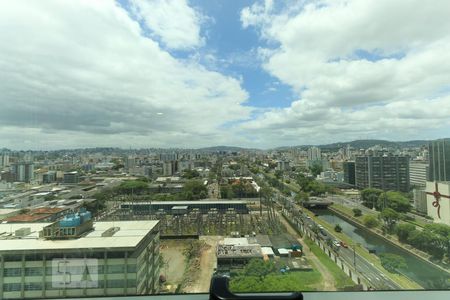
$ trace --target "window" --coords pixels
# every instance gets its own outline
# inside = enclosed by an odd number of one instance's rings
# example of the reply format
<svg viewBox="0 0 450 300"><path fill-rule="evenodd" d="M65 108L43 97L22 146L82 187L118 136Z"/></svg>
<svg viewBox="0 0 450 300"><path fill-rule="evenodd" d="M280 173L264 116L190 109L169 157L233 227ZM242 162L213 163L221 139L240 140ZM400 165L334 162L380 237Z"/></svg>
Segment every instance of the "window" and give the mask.
<svg viewBox="0 0 450 300"><path fill-rule="evenodd" d="M3 285L3 289L5 292L9 292L20 291L21 289L21 284L19 283L6 283L4 284Z"/></svg>
<svg viewBox="0 0 450 300"><path fill-rule="evenodd" d="M22 275L22 269L20 268L5 268L3 271L4 278L5 277L18 277Z"/></svg>
<svg viewBox="0 0 450 300"><path fill-rule="evenodd" d="M107 268L107 272L112 274L117 273L124 273L125 269L124 265L108 265Z"/></svg>
<svg viewBox="0 0 450 300"><path fill-rule="evenodd" d="M24 287L25 291L42 290L42 284L40 283L25 283Z"/></svg>
<svg viewBox="0 0 450 300"><path fill-rule="evenodd" d="M40 267L35 267L31 268L25 268L25 276L42 276L42 268Z"/></svg>

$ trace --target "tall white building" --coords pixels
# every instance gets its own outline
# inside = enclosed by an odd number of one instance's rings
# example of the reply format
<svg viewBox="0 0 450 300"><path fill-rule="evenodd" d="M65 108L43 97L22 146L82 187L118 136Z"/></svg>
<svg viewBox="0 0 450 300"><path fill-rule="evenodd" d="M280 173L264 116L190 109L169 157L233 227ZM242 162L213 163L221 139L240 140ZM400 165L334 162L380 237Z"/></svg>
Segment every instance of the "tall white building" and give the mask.
<svg viewBox="0 0 450 300"><path fill-rule="evenodd" d="M423 187L426 185L428 170L428 163L425 161L410 161L409 166L410 185L419 187Z"/></svg>
<svg viewBox="0 0 450 300"><path fill-rule="evenodd" d="M9 165L9 154L5 153L0 155L0 167L4 167Z"/></svg>
<svg viewBox="0 0 450 300"><path fill-rule="evenodd" d="M307 153L308 157L308 160L313 161L321 160L321 152L320 148L316 147L313 147L309 148Z"/></svg>
<svg viewBox="0 0 450 300"><path fill-rule="evenodd" d="M35 298L51 298L130 295L137 295L157 293L159 285L159 226L158 221L132 221L98 222L94 223L90 220L75 227L61 227L60 223L38 223L0 224L0 256L1 272L0 279L0 299ZM88 227L84 228L86 223Z"/></svg>

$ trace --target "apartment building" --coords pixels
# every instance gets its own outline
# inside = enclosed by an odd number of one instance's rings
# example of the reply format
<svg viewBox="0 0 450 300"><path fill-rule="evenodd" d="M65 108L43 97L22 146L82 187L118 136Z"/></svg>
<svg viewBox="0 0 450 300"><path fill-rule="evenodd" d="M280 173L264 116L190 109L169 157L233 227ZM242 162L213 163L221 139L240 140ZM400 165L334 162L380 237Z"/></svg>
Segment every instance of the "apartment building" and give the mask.
<svg viewBox="0 0 450 300"><path fill-rule="evenodd" d="M2 272L0 274L0 299L37 298L55 298L112 295L136 295L157 293L159 285L159 221L134 221L94 222L81 213L81 217L76 215L54 223L0 224L0 264Z"/></svg>

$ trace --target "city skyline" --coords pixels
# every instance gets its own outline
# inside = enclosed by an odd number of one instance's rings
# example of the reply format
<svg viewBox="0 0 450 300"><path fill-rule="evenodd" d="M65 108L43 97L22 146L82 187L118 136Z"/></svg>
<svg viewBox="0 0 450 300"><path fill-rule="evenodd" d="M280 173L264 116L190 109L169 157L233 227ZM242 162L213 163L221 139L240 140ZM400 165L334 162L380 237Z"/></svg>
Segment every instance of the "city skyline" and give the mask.
<svg viewBox="0 0 450 300"><path fill-rule="evenodd" d="M70 5L46 0L33 3L26 1L3 2L0 8L1 69L0 74L0 139L6 148L74 148L119 146L125 148L167 147L200 148L213 144L243 146L263 149L304 144L326 144L341 140L370 139L406 140L415 139L436 139L450 132L450 92L447 79L450 63L442 59L450 50L450 20L445 12L450 10L448 2L433 3L393 1L320 1L313 3L306 1L235 1L231 2L188 0L170 1L113 0L107 1L71 1Z"/></svg>

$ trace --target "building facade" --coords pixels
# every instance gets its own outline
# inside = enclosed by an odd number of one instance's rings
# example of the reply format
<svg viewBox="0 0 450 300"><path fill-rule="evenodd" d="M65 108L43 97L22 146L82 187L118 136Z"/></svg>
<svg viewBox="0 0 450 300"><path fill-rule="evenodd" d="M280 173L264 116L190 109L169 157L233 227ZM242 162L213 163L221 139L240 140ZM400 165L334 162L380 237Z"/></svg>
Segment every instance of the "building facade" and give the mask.
<svg viewBox="0 0 450 300"><path fill-rule="evenodd" d="M345 161L347 162L343 162L344 181L346 183L353 185L355 185L355 162L353 161Z"/></svg>
<svg viewBox="0 0 450 300"><path fill-rule="evenodd" d="M429 166L427 162L425 161L410 161L409 168L410 183L412 186L421 187L425 187L429 170Z"/></svg>
<svg viewBox="0 0 450 300"><path fill-rule="evenodd" d="M0 261L2 272L0 276L0 298L5 299L34 298L57 298L74 297L140 295L157 293L159 285L159 226L158 221L119 221L115 222L99 222L93 223L93 227L81 236L65 239L54 240L45 238L47 229L53 224L45 223L13 224L0 224L0 232L16 232L12 237L0 239ZM74 233L76 227L62 228L70 234Z"/></svg>
<svg viewBox="0 0 450 300"><path fill-rule="evenodd" d="M11 173L15 175L14 176L15 181L20 182L29 182L33 180L34 178L34 167L33 163L23 162L20 163L15 163L11 165Z"/></svg>
<svg viewBox="0 0 450 300"><path fill-rule="evenodd" d="M428 146L429 158L429 164L428 181L450 181L450 139L440 139L442 140L431 141Z"/></svg>
<svg viewBox="0 0 450 300"><path fill-rule="evenodd" d="M409 156L396 156L392 155L378 156L366 155L364 156L357 156L355 162L355 181L357 188L361 189L370 188L376 188L384 190L391 190L405 192L409 192L410 188L409 171Z"/></svg>

